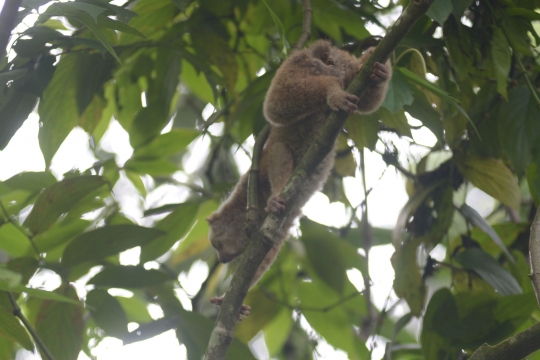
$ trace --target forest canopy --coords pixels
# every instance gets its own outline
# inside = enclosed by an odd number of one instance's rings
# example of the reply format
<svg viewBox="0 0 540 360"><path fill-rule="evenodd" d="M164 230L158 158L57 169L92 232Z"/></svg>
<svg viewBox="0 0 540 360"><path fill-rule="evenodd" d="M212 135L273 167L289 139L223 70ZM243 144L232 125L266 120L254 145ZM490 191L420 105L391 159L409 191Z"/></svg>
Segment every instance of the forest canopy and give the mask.
<svg viewBox="0 0 540 360"><path fill-rule="evenodd" d="M105 337L117 338L128 344L145 340L173 329L189 360L203 357L218 310L208 299L224 294L238 263L220 264L209 241L207 219L239 179L240 156L251 158L254 139L266 124L261 108L271 80L301 34L306 0L174 0L80 1L6 0L0 16L0 43L8 46L0 61L0 149L4 151L29 117L39 116L38 141L44 163L42 171L23 171L0 182L0 359L14 359L18 351L38 349L43 359L77 359L82 350L90 359ZM252 311L238 326L227 359L254 359L249 343L256 337L272 359L316 359L319 344L327 344L346 353L349 359L370 359L374 352L391 360L475 359L474 351L484 344L494 345L518 335L522 352L492 350L508 359L540 359L539 346L522 339L540 337L540 312L530 274L529 242L536 238L530 230L540 199L540 107L539 88L540 0L435 0L390 55L393 73L383 106L375 114L350 116L338 138L336 163L322 192L331 203L340 203L348 217L340 226L328 226L308 217L301 218L274 264L245 298ZM310 42L323 38L357 56L380 41L409 2L405 0L311 0ZM366 178L368 156L375 157L391 172L399 173L408 198L392 229L371 226L373 202ZM374 304L369 271L374 247L392 245L395 251L391 258L395 277L392 291L384 305ZM56 154L73 131L84 131L94 163L61 174L51 170ZM114 127L129 137L130 156L123 158L110 145ZM192 294L179 281L194 269L205 275ZM481 190L493 206L486 211L469 202L471 192ZM363 201L351 201L347 181L357 177ZM52 292L39 286L46 278L61 279ZM136 262L126 262L123 253L140 249ZM417 142L420 130L435 139L428 145ZM351 269L361 274L362 282L351 281ZM131 209L118 199L132 196ZM161 316L155 317L148 307L160 308ZM395 209L391 197L384 206Z"/></svg>

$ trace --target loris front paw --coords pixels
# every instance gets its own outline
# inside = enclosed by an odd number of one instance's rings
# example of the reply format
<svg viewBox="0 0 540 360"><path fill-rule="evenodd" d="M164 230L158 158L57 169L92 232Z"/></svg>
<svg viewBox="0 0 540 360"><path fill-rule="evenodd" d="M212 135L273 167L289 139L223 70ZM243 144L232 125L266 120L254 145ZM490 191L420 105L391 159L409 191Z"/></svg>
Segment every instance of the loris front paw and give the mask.
<svg viewBox="0 0 540 360"><path fill-rule="evenodd" d="M285 200L284 200L277 195L271 195L269 199L268 198L267 206L264 210L270 213L270 212L277 215L281 214L285 209Z"/></svg>
<svg viewBox="0 0 540 360"><path fill-rule="evenodd" d="M243 304L240 309L238 317L238 321L242 321L244 317L248 316L250 313L250 306L246 305ZM212 297L210 300L211 303L218 306L221 306L222 302L223 302L224 296L219 296L221 297Z"/></svg>
<svg viewBox="0 0 540 360"><path fill-rule="evenodd" d="M390 66L387 62L387 64L382 64L378 62L375 62L374 67L373 73L370 77L371 79L379 84L384 82L388 80L390 76L391 71Z"/></svg>
<svg viewBox="0 0 540 360"><path fill-rule="evenodd" d="M327 98L327 102L330 108L335 111L343 110L344 111L351 115L358 109L356 103L358 103L359 99L358 97L343 90L339 89L338 91L333 91L329 93Z"/></svg>

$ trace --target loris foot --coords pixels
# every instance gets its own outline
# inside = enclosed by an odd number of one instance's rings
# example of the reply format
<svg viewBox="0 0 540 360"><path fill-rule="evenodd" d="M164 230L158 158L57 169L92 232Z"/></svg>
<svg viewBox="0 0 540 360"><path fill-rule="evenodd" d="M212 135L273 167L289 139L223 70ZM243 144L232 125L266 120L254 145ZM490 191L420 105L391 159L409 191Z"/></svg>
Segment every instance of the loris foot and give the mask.
<svg viewBox="0 0 540 360"><path fill-rule="evenodd" d="M382 83L389 79L390 73L389 65L385 64L382 64L378 62L375 62L373 72L370 78L378 83Z"/></svg>
<svg viewBox="0 0 540 360"><path fill-rule="evenodd" d="M329 92L327 99L327 102L330 108L335 111L343 110L344 111L351 115L358 109L356 103L358 103L359 99L358 97L343 90L339 89L339 90Z"/></svg>
<svg viewBox="0 0 540 360"><path fill-rule="evenodd" d="M277 195L271 195L269 199L268 198L267 206L264 211L270 212L277 215L281 214L285 209L285 200L284 200Z"/></svg>
<svg viewBox="0 0 540 360"><path fill-rule="evenodd" d="M240 309L238 317L238 321L242 321L244 317L248 316L250 313L250 306L246 305L242 305ZM222 303L224 298L224 294L223 296L217 297L212 297L210 300L211 303L220 307Z"/></svg>

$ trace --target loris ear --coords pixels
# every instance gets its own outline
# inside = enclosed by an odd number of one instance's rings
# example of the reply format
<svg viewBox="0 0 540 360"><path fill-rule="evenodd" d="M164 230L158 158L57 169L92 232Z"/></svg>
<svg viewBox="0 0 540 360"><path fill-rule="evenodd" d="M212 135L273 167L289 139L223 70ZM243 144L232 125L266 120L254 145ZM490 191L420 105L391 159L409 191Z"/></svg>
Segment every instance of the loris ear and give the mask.
<svg viewBox="0 0 540 360"><path fill-rule="evenodd" d="M324 63L330 57L331 49L332 46L330 42L326 40L319 40L310 45L309 49L312 53L314 57L321 59Z"/></svg>
<svg viewBox="0 0 540 360"><path fill-rule="evenodd" d="M216 212L213 213L205 220L210 224L214 223L217 219L218 216L217 216Z"/></svg>

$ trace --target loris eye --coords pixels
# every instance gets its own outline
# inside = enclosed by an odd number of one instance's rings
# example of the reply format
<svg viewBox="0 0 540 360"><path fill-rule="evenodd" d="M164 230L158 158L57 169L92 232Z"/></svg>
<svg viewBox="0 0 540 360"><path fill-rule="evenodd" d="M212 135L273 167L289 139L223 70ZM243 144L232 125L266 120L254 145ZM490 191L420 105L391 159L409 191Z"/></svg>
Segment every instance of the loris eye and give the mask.
<svg viewBox="0 0 540 360"><path fill-rule="evenodd" d="M327 65L334 65L334 60L331 58L329 57L325 59L324 62Z"/></svg>

